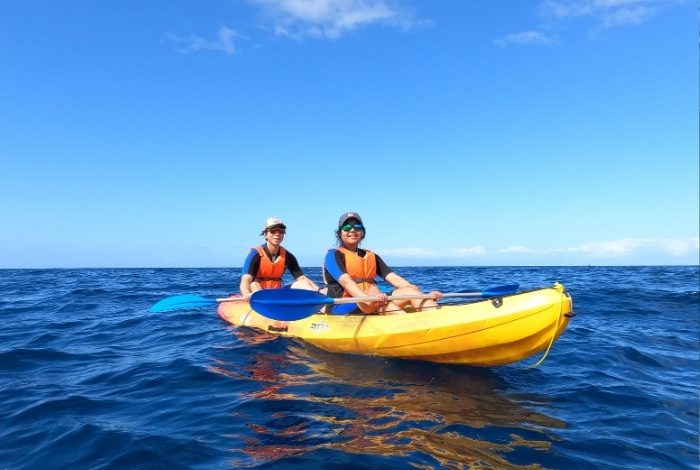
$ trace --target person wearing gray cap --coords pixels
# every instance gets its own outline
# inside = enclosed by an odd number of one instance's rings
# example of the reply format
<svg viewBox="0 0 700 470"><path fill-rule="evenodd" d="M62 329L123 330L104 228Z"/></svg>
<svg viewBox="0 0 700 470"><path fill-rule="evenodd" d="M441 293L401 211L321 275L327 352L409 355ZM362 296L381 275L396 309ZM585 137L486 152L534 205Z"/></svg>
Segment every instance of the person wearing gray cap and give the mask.
<svg viewBox="0 0 700 470"><path fill-rule="evenodd" d="M282 275L288 269L295 280L290 287L320 291L319 287L312 281L304 275L295 256L281 245L286 233L286 226L279 217L273 216L265 220L261 234L267 241L260 246L252 247L244 263L240 285L240 292L248 302L253 292L261 289L282 288Z"/></svg>
<svg viewBox="0 0 700 470"><path fill-rule="evenodd" d="M355 212L347 212L340 216L336 233L337 247L329 250L324 259L323 277L327 285L327 295L331 298L377 296L378 301L333 305L332 313L375 313L388 314L405 313L404 307L410 302L413 308L418 311L428 308L438 308L436 301L443 297L440 291L431 291L432 299L388 300L387 295L377 287L375 279L379 276L395 288L391 295L423 294L419 288L397 274L376 254L368 250L359 248L359 244L366 237L366 229L360 216Z"/></svg>

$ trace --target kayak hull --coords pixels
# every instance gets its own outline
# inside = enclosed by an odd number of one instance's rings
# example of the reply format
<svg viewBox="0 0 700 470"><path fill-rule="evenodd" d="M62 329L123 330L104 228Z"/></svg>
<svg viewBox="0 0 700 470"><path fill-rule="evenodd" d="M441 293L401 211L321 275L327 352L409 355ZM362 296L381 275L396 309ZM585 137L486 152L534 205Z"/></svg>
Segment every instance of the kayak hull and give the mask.
<svg viewBox="0 0 700 470"><path fill-rule="evenodd" d="M549 349L554 341L565 331L573 314L572 297L558 284L551 288L545 288L471 303L443 304L437 309L394 315L337 315L315 314L303 319L290 322L271 320L252 310L249 303L235 299L219 303L218 313L222 319L235 325L251 327L276 335L298 338L329 352L373 355L441 363L490 367L514 363Z"/></svg>

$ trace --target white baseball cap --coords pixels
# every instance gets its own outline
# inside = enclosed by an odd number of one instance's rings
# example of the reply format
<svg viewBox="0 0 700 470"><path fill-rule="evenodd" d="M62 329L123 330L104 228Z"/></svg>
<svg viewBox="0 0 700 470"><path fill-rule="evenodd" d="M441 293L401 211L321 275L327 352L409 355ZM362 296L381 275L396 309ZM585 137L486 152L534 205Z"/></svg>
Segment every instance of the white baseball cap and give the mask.
<svg viewBox="0 0 700 470"><path fill-rule="evenodd" d="M283 229L286 229L286 226L280 218L276 216L273 216L268 218L265 222L263 230L263 233L270 228L274 226L278 226Z"/></svg>

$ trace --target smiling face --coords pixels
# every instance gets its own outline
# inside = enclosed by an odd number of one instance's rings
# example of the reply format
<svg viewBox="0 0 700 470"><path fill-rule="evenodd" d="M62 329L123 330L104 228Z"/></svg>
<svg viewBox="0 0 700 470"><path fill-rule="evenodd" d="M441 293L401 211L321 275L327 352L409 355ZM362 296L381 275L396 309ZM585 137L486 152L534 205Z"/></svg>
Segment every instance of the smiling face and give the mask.
<svg viewBox="0 0 700 470"><path fill-rule="evenodd" d="M286 230L280 226L272 226L265 230L263 235L268 244L274 247L279 247L283 240Z"/></svg>
<svg viewBox="0 0 700 470"><path fill-rule="evenodd" d="M364 228L360 222L356 219L350 217L339 230L339 237L342 244L354 250L363 238L365 233Z"/></svg>

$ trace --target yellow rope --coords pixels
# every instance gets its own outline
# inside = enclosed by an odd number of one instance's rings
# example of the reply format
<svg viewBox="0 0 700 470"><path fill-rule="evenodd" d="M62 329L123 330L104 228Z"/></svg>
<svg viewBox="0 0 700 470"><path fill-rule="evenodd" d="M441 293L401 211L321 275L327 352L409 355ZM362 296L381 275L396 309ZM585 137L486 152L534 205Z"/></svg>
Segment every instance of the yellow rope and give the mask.
<svg viewBox="0 0 700 470"><path fill-rule="evenodd" d="M565 291L563 285L556 281L553 288L558 291L561 295L560 300L560 310L554 330L552 337L546 350L544 354L540 360L536 363L525 368L525 370L539 366L546 358L555 339L559 326L563 311L564 293Z"/></svg>

